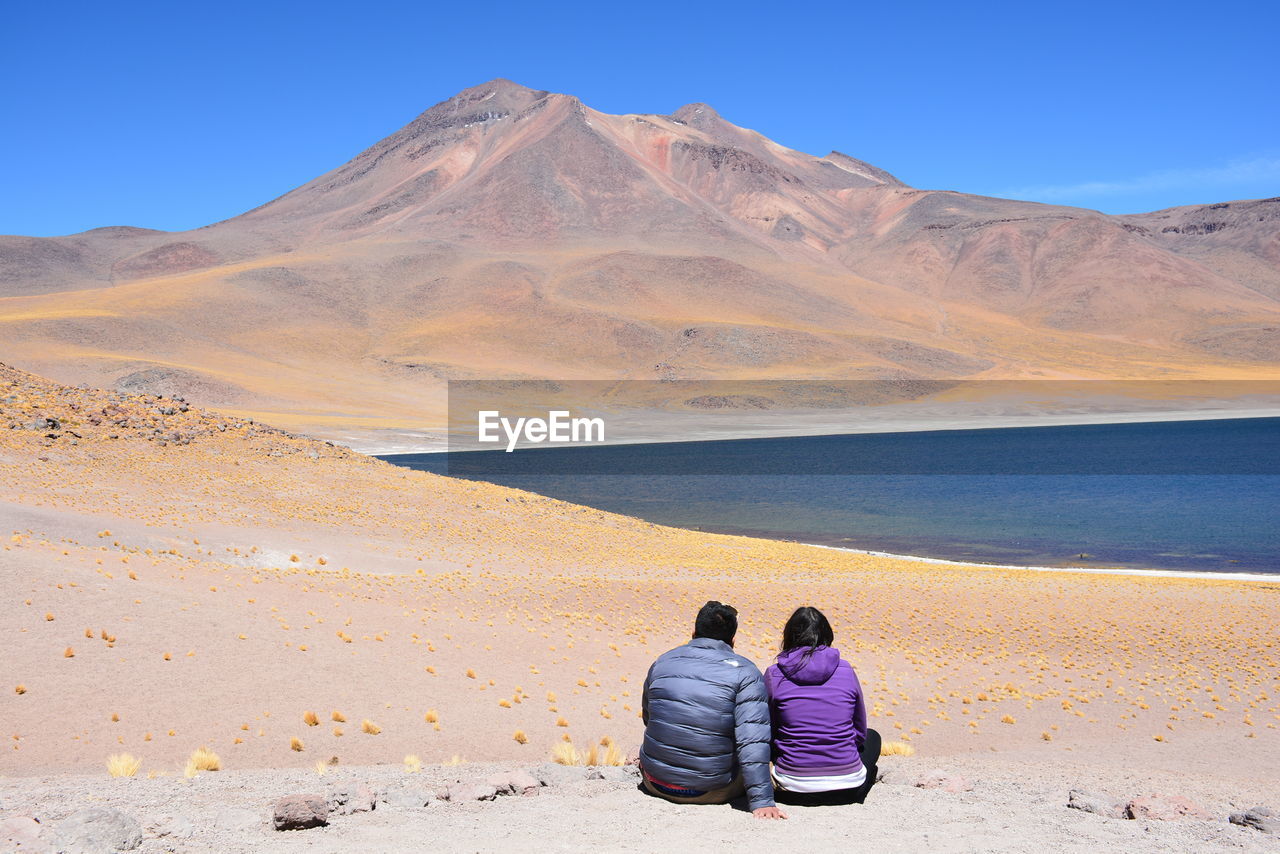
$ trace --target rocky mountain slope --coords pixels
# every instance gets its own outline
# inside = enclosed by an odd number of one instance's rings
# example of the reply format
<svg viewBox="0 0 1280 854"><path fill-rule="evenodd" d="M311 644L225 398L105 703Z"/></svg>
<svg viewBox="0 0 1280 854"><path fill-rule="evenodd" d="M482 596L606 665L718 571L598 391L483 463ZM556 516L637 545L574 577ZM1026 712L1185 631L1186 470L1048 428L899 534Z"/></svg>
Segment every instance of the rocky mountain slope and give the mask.
<svg viewBox="0 0 1280 854"><path fill-rule="evenodd" d="M814 158L729 123L707 105L691 104L668 116L602 114L569 97L496 80L450 98L332 172L239 217L181 234L114 226L58 238L0 237L0 358L61 380L187 396L242 416L269 412L274 422L323 434L440 422L447 378L514 377L619 379L968 377L1277 378L1280 365L1280 198L1117 217L1074 208L913 189L882 170L837 152Z"/></svg>

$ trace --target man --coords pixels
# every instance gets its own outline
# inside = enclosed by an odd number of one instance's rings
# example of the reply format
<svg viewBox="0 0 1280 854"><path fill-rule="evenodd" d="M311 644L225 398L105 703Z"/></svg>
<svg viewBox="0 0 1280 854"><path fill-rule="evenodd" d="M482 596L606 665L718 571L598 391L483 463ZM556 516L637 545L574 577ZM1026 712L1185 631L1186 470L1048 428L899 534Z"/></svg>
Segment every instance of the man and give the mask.
<svg viewBox="0 0 1280 854"><path fill-rule="evenodd" d="M786 819L775 804L769 768L771 730L766 692L760 671L752 662L732 651L737 625L736 609L712 600L699 610L691 642L661 655L650 668L644 687L641 713L646 727L640 759L644 787L652 794L676 803L721 804L746 793L749 808L758 819Z"/></svg>

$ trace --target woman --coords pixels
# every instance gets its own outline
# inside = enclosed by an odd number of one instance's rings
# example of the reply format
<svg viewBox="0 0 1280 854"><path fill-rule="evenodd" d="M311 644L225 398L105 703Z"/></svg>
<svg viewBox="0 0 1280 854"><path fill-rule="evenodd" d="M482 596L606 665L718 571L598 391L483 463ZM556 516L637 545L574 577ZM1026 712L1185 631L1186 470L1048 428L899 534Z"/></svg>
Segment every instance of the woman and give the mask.
<svg viewBox="0 0 1280 854"><path fill-rule="evenodd" d="M816 608L806 606L795 610L784 628L781 655L765 674L772 724L775 795L779 802L806 805L862 803L874 783L881 741L879 733L867 729L865 700L853 667L832 647L833 633L828 619Z"/></svg>

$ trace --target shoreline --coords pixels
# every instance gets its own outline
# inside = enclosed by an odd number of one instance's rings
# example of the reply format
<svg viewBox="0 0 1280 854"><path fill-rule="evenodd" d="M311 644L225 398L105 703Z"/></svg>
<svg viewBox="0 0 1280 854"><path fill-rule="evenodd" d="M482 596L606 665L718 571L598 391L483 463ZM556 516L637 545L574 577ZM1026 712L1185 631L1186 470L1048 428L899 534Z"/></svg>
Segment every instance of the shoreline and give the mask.
<svg viewBox="0 0 1280 854"><path fill-rule="evenodd" d="M1280 583L1280 572L1270 575L1264 573L1218 572L1203 570L1181 570L1111 567L1061 567L970 562L914 555L793 541L801 545L816 548L937 565L971 568L1039 572L1059 572L1089 574L1124 575L1177 579L1184 578L1231 581ZM782 540L772 540L776 542L794 542Z"/></svg>
<svg viewBox="0 0 1280 854"><path fill-rule="evenodd" d="M626 440L595 443L567 443L556 445L561 448L725 441L749 439L888 434L944 431L1137 424L1271 418L1280 418L1280 409L1195 409L1158 412L1139 411L1079 413L1061 416L1016 414L962 415L953 413L932 418L922 416L865 420L852 423L831 419L829 414L817 413L809 419L819 423L781 428L740 426L726 431L704 422L679 435L671 435L643 422L635 426L636 434ZM446 428L429 428L416 435L433 437L428 444L366 444L358 437L316 436L323 440L333 441L361 454L377 457L440 454L450 451ZM710 419L721 417L698 414L690 418ZM478 449L466 448L463 453Z"/></svg>

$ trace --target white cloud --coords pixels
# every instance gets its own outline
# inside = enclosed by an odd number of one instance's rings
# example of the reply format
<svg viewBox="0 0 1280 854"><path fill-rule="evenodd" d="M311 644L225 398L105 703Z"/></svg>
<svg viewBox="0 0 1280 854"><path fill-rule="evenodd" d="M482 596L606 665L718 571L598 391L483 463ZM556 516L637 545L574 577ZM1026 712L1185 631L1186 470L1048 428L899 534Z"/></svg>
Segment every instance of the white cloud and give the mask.
<svg viewBox="0 0 1280 854"><path fill-rule="evenodd" d="M1087 181L1074 184L1029 186L1011 188L997 193L1001 197L1053 202L1076 201L1093 198L1118 196L1157 191L1184 189L1188 191L1271 182L1280 183L1280 157L1262 156L1231 161L1225 165L1203 168L1164 170L1128 179Z"/></svg>

